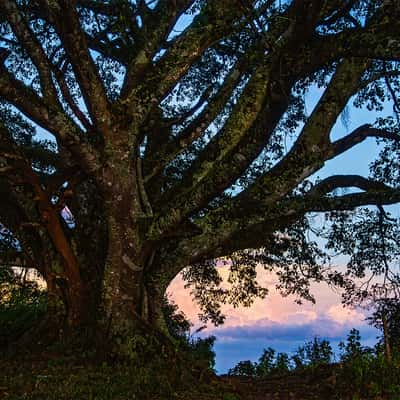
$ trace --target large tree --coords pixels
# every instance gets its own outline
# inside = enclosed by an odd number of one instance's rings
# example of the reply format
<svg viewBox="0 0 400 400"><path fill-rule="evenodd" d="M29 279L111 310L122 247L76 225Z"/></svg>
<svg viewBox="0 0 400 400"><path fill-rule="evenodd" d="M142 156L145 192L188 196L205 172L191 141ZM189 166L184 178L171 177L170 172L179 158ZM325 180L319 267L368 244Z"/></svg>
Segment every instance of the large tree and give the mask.
<svg viewBox="0 0 400 400"><path fill-rule="evenodd" d="M186 275L207 312L214 313L217 299L227 299L210 260L233 255L231 280L235 286L230 300L248 302L254 295L266 293L255 283L254 263L261 258L267 265L280 267L281 288L305 295L309 278L323 279L314 262L319 252L305 241L307 213L351 210L366 205L390 205L400 201L399 176L399 123L393 116L379 118L374 125L364 124L333 141L331 130L350 102L377 112L392 102L394 113L399 113L400 7L397 0L228 0L1 0L0 5L0 221L3 233L1 261L37 268L47 282L50 312L60 298L64 304L66 332L78 332L80 327L98 323L111 334L123 331L139 319L159 328L163 325L161 306L166 287L179 272L191 265ZM370 176L336 175L320 180L307 180L331 160L372 136L383 142L377 149L375 172ZM322 94L309 114L305 107L305 97L317 87ZM340 280L338 276L328 273L326 278Z"/></svg>

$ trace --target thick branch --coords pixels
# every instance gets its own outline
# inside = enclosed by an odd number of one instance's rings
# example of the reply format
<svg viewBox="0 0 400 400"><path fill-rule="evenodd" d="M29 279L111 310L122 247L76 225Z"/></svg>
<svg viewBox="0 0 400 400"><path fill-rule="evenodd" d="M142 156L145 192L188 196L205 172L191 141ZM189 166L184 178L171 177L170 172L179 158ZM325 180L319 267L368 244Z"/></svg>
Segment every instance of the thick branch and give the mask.
<svg viewBox="0 0 400 400"><path fill-rule="evenodd" d="M151 68L149 56L144 53L135 62L148 66L144 74L140 76L145 85L143 85L127 73L122 90L121 101L134 103L147 98L148 102L147 107L151 106L151 102L158 104L170 91L193 64L203 53L205 49L221 39L230 35L240 28L233 26L233 21L240 15L227 4L225 8L223 4L212 5L208 4L194 20L188 28L171 43L165 55Z"/></svg>
<svg viewBox="0 0 400 400"><path fill-rule="evenodd" d="M209 200L211 194L223 190L227 180L236 175L238 169L242 170L248 163L247 157L240 154L232 154L236 147L243 141L244 146L247 151L258 154L261 150L270 133L284 111L284 107L277 108L279 112L271 113L267 111L272 105L268 102L265 104L266 95L269 84L269 71L260 67L254 74L222 130L210 143L195 161L179 185L165 195L161 200L161 204L174 204L176 221L168 217L157 221L155 228L159 232L164 230L166 225L175 224L189 212ZM216 179L208 179L208 175L219 174ZM246 134L252 126L254 127L249 138ZM229 171L225 172L225 167L229 159ZM232 156L238 161L232 166ZM244 145L250 142L249 146Z"/></svg>
<svg viewBox="0 0 400 400"><path fill-rule="evenodd" d="M55 69L54 73L62 95L68 106L74 115L82 125L88 134L93 131L93 127L91 123L76 103L65 80L64 72L57 69Z"/></svg>
<svg viewBox="0 0 400 400"><path fill-rule="evenodd" d="M357 175L336 175L322 181L306 194L286 199L269 206L255 205L252 209L251 215L239 216L235 217L231 216L227 217L217 212L198 222L198 226L202 228L203 233L193 238L182 240L176 247L181 257L186 256L190 263L202 261L211 258L229 255L236 251L248 248L259 248L266 245L271 241L273 234L295 222L309 212L323 212L337 210L352 210L357 207L371 205L388 205L400 203L400 189L392 188L376 181L372 181ZM366 191L361 193L354 193L338 196L326 196L327 193L339 188L349 188L356 187Z"/></svg>
<svg viewBox="0 0 400 400"><path fill-rule="evenodd" d="M284 159L268 172L257 180L252 186L230 201L225 201L224 206L209 214L205 220L206 226L223 226L222 237L226 237L228 241L231 236L241 231L247 226L258 224L263 221L267 209L269 221L282 217L280 213L275 211L275 205L308 176L320 168L329 156L330 142L329 138L330 132L338 116L358 87L359 80L366 67L366 62L361 63L350 61L344 61L338 68L328 87L312 114L309 118L298 139L289 153ZM254 210L259 210L260 214L254 215Z"/></svg>
<svg viewBox="0 0 400 400"><path fill-rule="evenodd" d="M346 29L338 33L324 36L324 40L327 48L331 51L340 53L345 57L358 57L371 59L390 60L400 60L400 41L398 36L400 8L397 6L391 7L386 4L377 11L376 15L372 17L365 27L359 27L350 29ZM391 14L391 18L386 17Z"/></svg>
<svg viewBox="0 0 400 400"><path fill-rule="evenodd" d="M202 111L195 117L189 123L178 136L165 145L160 151L153 154L149 154L149 159L157 160L156 167L146 176L146 180L150 180L154 176L162 172L166 165L186 149L195 141L203 135L209 126L222 111L231 97L235 89L238 85L242 77L242 72L238 68L234 68L222 86L206 101L206 105Z"/></svg>
<svg viewBox="0 0 400 400"><path fill-rule="evenodd" d="M332 143L330 147L330 158L332 158L340 154L341 154L370 137L382 138L391 140L400 141L400 135L386 130L375 128L368 124L366 124L357 128L351 133L340 139Z"/></svg>
<svg viewBox="0 0 400 400"><path fill-rule="evenodd" d="M307 193L306 198L309 196L313 197L319 195L317 196L321 196L329 193L339 188L346 188L355 187L365 191L384 191L389 192L394 189L378 181L373 181L359 175L333 175L323 180L317 184Z"/></svg>
<svg viewBox="0 0 400 400"><path fill-rule="evenodd" d="M85 172L90 173L96 172L100 167L98 155L90 145L82 139L81 133L60 108L50 104L48 104L31 89L15 78L3 68L0 75L0 97L13 105L34 122L54 135L62 146L69 150L74 157L76 162L81 165Z"/></svg>
<svg viewBox="0 0 400 400"><path fill-rule="evenodd" d="M79 282L80 273L78 263L71 244L63 228L58 205L52 202L53 193L48 188L44 188L38 174L33 170L29 160L25 158L19 158L17 161L18 173L23 177L25 185L28 185L34 194L33 201L37 203L37 208L39 213L37 222L47 231L55 247L63 259L66 276L73 282ZM0 147L8 144L17 156L19 152L18 147L11 140L4 127L0 128ZM18 232L23 228L22 221L18 221L17 226Z"/></svg>
<svg viewBox="0 0 400 400"><path fill-rule="evenodd" d="M137 85L146 73L148 69L152 69L152 61L155 56L166 44L167 37L178 19L191 5L195 1L191 0L180 0L176 1L164 0L160 0L154 10L147 9L146 12L142 13L143 27L138 35L137 40L140 44L127 66L127 70L125 78L123 92L128 92Z"/></svg>
<svg viewBox="0 0 400 400"><path fill-rule="evenodd" d="M364 61L346 60L339 65L326 90L301 132L299 137L288 154L272 169L256 180L256 182L238 196L237 207L241 208L241 202L253 202L258 200L267 201L272 203L282 198L306 178L321 168L326 160L331 157L329 135L339 115L352 95L357 91L360 79L368 64Z"/></svg>
<svg viewBox="0 0 400 400"><path fill-rule="evenodd" d="M65 0L59 0L59 9L55 8L52 9L53 21L73 69L84 98L87 107L96 127L103 135L107 135L109 132L108 128L111 117L110 112L110 106L100 77L89 50L87 43L85 34L82 29L77 12L74 5L70 2Z"/></svg>

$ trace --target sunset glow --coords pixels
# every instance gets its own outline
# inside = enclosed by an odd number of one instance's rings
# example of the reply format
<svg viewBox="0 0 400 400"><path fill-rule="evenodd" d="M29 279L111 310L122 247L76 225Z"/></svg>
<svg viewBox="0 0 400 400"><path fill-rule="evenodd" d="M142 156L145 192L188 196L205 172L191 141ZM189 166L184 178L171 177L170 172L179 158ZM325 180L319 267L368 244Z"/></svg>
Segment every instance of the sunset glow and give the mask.
<svg viewBox="0 0 400 400"><path fill-rule="evenodd" d="M216 366L219 373L224 373L238 361L249 359L253 361L257 360L264 348L270 346L279 351L292 352L306 341L316 336L328 339L335 349L340 341L345 339L351 328L356 328L360 330L365 345L372 345L378 332L364 321L366 311L342 307L340 295L337 291L323 283L312 283L312 291L316 300L315 304L306 301L299 305L295 301L293 296L283 297L275 288L276 278L270 273L259 267L258 272L259 281L269 288L269 295L264 299L257 299L250 308L241 307L235 308L230 305L224 305L222 309L227 318L222 326L216 327L209 323L206 329L201 332L202 336L214 335L218 338L215 345L216 357ZM185 289L183 280L179 275L171 284L168 291L170 297L194 324L193 331L203 324L197 319L200 310L190 297L190 289ZM222 277L227 277L228 272L227 268L219 268Z"/></svg>

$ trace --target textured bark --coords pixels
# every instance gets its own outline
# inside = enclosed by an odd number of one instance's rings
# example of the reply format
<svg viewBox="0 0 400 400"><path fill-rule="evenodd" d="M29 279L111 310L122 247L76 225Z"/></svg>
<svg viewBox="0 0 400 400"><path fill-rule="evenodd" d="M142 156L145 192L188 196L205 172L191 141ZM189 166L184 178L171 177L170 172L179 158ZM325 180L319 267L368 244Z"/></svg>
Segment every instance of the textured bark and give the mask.
<svg viewBox="0 0 400 400"><path fill-rule="evenodd" d="M385 355L386 359L389 364L392 362L392 350L391 348L389 335L388 328L388 323L386 315L383 315L382 318L383 334L385 350Z"/></svg>

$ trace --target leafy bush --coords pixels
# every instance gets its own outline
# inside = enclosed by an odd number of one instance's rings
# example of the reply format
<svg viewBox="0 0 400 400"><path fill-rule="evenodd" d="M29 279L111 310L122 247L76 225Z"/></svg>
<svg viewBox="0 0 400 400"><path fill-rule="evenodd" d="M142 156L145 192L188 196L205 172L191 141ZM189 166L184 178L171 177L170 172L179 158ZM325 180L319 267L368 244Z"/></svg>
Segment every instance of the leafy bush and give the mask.
<svg viewBox="0 0 400 400"><path fill-rule="evenodd" d="M368 349L363 347L361 344L361 337L359 331L353 327L350 331L347 337L346 343L342 342L339 343L339 348L341 351L340 357L341 361L348 361L356 358L368 352Z"/></svg>
<svg viewBox="0 0 400 400"><path fill-rule="evenodd" d="M379 329L382 333L379 339L378 345L383 349L387 346L390 348L390 352L396 357L400 352L400 298L384 298L374 304L374 311L371 316L367 319L370 324L371 325ZM386 328L386 344L384 334L385 328ZM386 323L386 327L384 327L385 322Z"/></svg>
<svg viewBox="0 0 400 400"><path fill-rule="evenodd" d="M193 360L203 365L209 370L214 371L215 363L215 352L212 350L216 339L213 335L205 338L195 337L191 334L190 330L192 326L191 322L187 319L184 313L180 311L177 305L165 297L163 305L163 311L166 324L170 335L177 342L178 346L184 350ZM194 332L195 334L200 332L205 327L203 327Z"/></svg>
<svg viewBox="0 0 400 400"><path fill-rule="evenodd" d="M260 377L266 376L270 374L273 370L275 365L274 366L275 360L275 351L273 348L269 347L266 349L264 349L256 367L256 375Z"/></svg>
<svg viewBox="0 0 400 400"><path fill-rule="evenodd" d="M342 350L340 367L337 382L337 392L342 394L343 398L348 398L352 400L367 399L396 399L400 398L400 359L394 358L390 363L386 358L383 350L379 343L375 349L361 346L361 337L358 330L352 329L347 337L346 343L340 343L339 347Z"/></svg>
<svg viewBox="0 0 400 400"><path fill-rule="evenodd" d="M16 339L26 332L35 322L43 316L46 310L46 293L40 289L36 283L22 279L11 270L2 269L0 277L0 347L4 346L9 342Z"/></svg>
<svg viewBox="0 0 400 400"><path fill-rule="evenodd" d="M244 361L240 361L236 366L228 371L228 375L236 376L257 377L266 377L272 374L276 374L284 372L288 372L291 368L289 356L285 353L276 353L275 350L270 347L266 348L268 349L264 349L263 353L257 362L254 363L249 360Z"/></svg>
<svg viewBox="0 0 400 400"><path fill-rule="evenodd" d="M256 375L257 365L249 360L244 360L246 361L241 361L237 363L235 367L234 367L228 371L228 375L234 376L238 376L253 377Z"/></svg>
<svg viewBox="0 0 400 400"><path fill-rule="evenodd" d="M371 349L366 349L366 351L351 358L347 358L341 365L337 381L337 392L342 394L344 398L348 398L353 400L370 399L400 399L400 371L399 364L393 363L389 363L382 352L375 352Z"/></svg>
<svg viewBox="0 0 400 400"><path fill-rule="evenodd" d="M314 367L323 364L328 364L332 363L333 355L332 348L329 341L325 340L315 337L314 339L305 343L304 346L300 346L297 350L294 356L292 356L292 359L296 368L309 367Z"/></svg>

